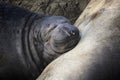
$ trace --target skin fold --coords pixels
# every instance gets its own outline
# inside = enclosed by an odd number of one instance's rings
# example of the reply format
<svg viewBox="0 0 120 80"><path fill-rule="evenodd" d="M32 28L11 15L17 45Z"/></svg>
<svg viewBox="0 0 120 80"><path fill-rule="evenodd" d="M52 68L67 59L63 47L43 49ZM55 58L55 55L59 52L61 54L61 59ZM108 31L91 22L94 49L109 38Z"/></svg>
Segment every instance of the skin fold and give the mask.
<svg viewBox="0 0 120 80"><path fill-rule="evenodd" d="M42 73L38 78L37 80L120 80L120 76L119 78L120 72L120 28L120 0L91 0L91 1L83 12L78 19L75 24L79 29L81 33L81 39L77 46L72 50L61 56L48 65Z"/></svg>

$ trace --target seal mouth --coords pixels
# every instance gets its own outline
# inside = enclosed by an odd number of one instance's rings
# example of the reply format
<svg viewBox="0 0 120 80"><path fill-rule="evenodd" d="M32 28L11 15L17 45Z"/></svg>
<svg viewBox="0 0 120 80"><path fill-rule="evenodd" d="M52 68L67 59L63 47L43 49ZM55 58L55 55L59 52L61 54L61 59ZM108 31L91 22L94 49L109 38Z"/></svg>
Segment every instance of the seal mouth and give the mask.
<svg viewBox="0 0 120 80"><path fill-rule="evenodd" d="M53 43L54 46L52 48L55 52L61 54L70 50L74 48L78 43L80 39L80 38L77 37L73 39L72 38L70 39L64 39L63 41L59 40L54 40L54 45Z"/></svg>
<svg viewBox="0 0 120 80"><path fill-rule="evenodd" d="M54 42L60 46L62 45L69 44L71 41L71 46L72 44L73 42L73 44L78 42L80 39L79 35L74 35L76 36L67 37L61 40L54 39ZM69 35L68 34L68 36L69 36Z"/></svg>

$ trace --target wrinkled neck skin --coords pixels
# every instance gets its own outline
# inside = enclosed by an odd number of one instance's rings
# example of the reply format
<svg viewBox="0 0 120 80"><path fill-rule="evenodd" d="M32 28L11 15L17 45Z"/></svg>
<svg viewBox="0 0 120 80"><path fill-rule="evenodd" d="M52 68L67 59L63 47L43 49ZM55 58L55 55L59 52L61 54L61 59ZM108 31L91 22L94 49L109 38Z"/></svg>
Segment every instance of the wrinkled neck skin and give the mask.
<svg viewBox="0 0 120 80"><path fill-rule="evenodd" d="M40 36L41 33L39 24L40 24L41 21L44 16L42 15L35 14L31 14L29 17L29 18L26 23L22 33L23 46L25 57L26 64L28 71L34 76L32 77L37 77L42 71L45 66L43 65L44 63L44 61L42 57L42 54L44 47L42 40Z"/></svg>

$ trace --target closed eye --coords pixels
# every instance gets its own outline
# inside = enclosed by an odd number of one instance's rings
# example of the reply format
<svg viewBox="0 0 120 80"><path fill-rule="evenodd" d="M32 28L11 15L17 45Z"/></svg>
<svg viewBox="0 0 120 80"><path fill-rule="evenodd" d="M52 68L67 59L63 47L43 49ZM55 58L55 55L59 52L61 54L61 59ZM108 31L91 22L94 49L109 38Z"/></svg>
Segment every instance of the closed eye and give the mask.
<svg viewBox="0 0 120 80"><path fill-rule="evenodd" d="M48 25L50 26L47 31L47 33L49 33L54 30L57 26L58 25Z"/></svg>

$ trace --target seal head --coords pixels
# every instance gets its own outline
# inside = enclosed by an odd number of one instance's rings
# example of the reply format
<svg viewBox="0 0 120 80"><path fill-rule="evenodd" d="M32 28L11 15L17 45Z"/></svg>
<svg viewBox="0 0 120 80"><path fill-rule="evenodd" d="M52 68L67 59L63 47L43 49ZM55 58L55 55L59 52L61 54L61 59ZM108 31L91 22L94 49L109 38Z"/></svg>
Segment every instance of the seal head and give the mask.
<svg viewBox="0 0 120 80"><path fill-rule="evenodd" d="M45 60L45 61L49 62L59 56L63 53L64 53L70 50L76 46L80 39L79 30L74 26L70 24L69 19L68 21L65 17L59 16L50 16L52 17L48 17L44 19L41 23L41 27L42 25L41 29L42 31L41 36L44 42L43 41L44 45L43 57Z"/></svg>

